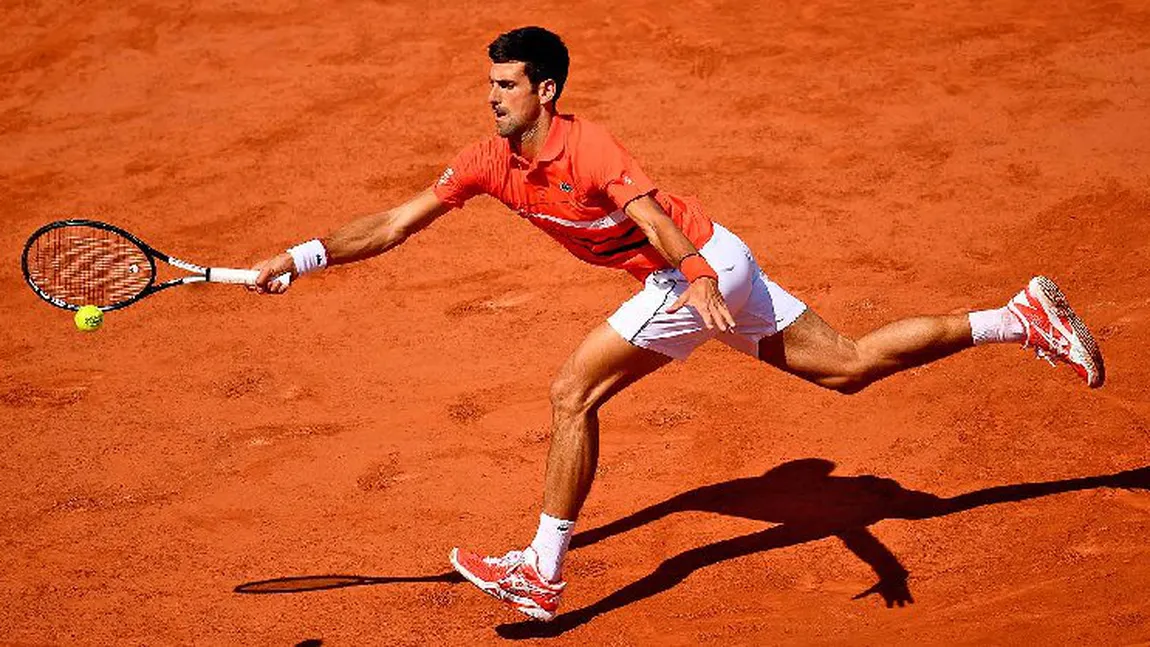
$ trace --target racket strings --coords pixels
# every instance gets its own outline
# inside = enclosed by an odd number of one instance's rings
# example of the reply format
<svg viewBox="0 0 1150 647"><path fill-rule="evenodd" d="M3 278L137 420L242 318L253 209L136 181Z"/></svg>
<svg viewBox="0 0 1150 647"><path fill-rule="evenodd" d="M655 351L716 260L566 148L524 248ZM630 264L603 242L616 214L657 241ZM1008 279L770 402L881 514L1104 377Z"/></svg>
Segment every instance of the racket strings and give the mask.
<svg viewBox="0 0 1150 647"><path fill-rule="evenodd" d="M88 226L68 226L49 230L34 241L27 256L29 278L45 294L73 305L95 305L99 307L107 307L132 299L152 283L152 265L147 255L136 244L114 232Z"/></svg>

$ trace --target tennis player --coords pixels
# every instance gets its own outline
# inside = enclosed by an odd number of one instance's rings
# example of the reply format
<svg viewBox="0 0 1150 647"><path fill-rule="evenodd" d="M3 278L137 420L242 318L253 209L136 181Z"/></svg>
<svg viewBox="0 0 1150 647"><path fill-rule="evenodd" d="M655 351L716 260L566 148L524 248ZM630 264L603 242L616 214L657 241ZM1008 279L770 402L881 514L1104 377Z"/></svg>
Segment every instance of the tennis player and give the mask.
<svg viewBox="0 0 1150 647"><path fill-rule="evenodd" d="M894 321L857 339L844 336L765 274L746 245L731 231L708 218L697 201L659 189L630 154L601 126L557 110L569 69L569 53L558 35L534 26L503 33L491 43L488 102L497 133L461 151L434 184L391 210L352 221L321 240L310 240L256 265L259 292L281 293L288 287L273 278L290 271L294 277L328 266L365 260L394 248L441 216L480 194L492 195L586 263L629 272L643 287L583 340L559 371L551 386L553 424L541 517L535 538L524 549L491 558L457 547L449 556L455 568L476 586L535 619L553 619L565 587L561 565L596 470L599 432L598 409L616 393L674 360L685 360L696 347L713 338L762 361L825 388L849 394L887 376L984 343L1014 343L1035 349L1040 357L1069 364L1091 388L1103 385L1103 360L1089 332L1052 280L1037 276L1002 307L964 314L921 316Z"/></svg>

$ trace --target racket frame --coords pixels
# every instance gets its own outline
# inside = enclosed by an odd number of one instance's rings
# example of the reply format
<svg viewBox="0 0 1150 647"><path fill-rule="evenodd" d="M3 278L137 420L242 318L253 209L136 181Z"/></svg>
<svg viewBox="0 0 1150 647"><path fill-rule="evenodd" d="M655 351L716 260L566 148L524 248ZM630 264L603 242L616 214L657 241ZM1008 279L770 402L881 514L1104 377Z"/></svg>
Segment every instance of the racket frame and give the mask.
<svg viewBox="0 0 1150 647"><path fill-rule="evenodd" d="M28 255L34 243L48 231L71 226L84 226L111 232L121 236L139 248L148 260L151 272L148 284L134 296L126 300L98 308L105 312L121 309L157 292L180 285L202 282L213 282L239 284L253 284L259 271L204 267L169 255L154 248L133 234L119 227L104 222L86 219L69 219L49 223L36 230L26 241L21 257L21 267L26 282L36 295L54 306L68 310L77 310L82 306L70 303L46 293L33 282L28 267ZM172 279L161 283L156 283L157 271L156 259L192 274Z"/></svg>

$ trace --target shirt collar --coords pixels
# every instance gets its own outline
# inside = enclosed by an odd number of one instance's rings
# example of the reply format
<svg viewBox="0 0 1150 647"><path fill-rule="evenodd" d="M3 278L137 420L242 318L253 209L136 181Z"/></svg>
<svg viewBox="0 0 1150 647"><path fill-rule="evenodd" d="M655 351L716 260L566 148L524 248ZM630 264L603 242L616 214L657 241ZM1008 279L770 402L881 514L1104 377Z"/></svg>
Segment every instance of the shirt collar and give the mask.
<svg viewBox="0 0 1150 647"><path fill-rule="evenodd" d="M564 149L572 118L570 115L555 115L552 119L547 138L539 154L536 159L536 164L543 162L547 162L554 161Z"/></svg>
<svg viewBox="0 0 1150 647"><path fill-rule="evenodd" d="M539 164L553 161L563 152L574 115L557 115L552 118L547 137L539 153L532 163L512 151L512 156L521 167L532 169L537 168Z"/></svg>

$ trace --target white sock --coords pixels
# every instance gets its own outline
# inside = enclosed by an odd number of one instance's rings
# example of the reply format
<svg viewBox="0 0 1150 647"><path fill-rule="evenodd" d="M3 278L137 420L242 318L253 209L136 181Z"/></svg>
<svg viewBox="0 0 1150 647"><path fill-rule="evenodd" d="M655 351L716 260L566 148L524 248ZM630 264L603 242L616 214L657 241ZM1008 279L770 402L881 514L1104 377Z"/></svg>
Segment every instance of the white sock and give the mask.
<svg viewBox="0 0 1150 647"><path fill-rule="evenodd" d="M976 346L989 343L1020 343L1026 340L1025 330L1020 320L1004 306L998 309L973 312L969 314L973 342Z"/></svg>
<svg viewBox="0 0 1150 647"><path fill-rule="evenodd" d="M539 526L535 537L529 546L537 555L537 567L540 575L554 583L560 579L562 563L573 535L574 521L563 520L541 513Z"/></svg>

